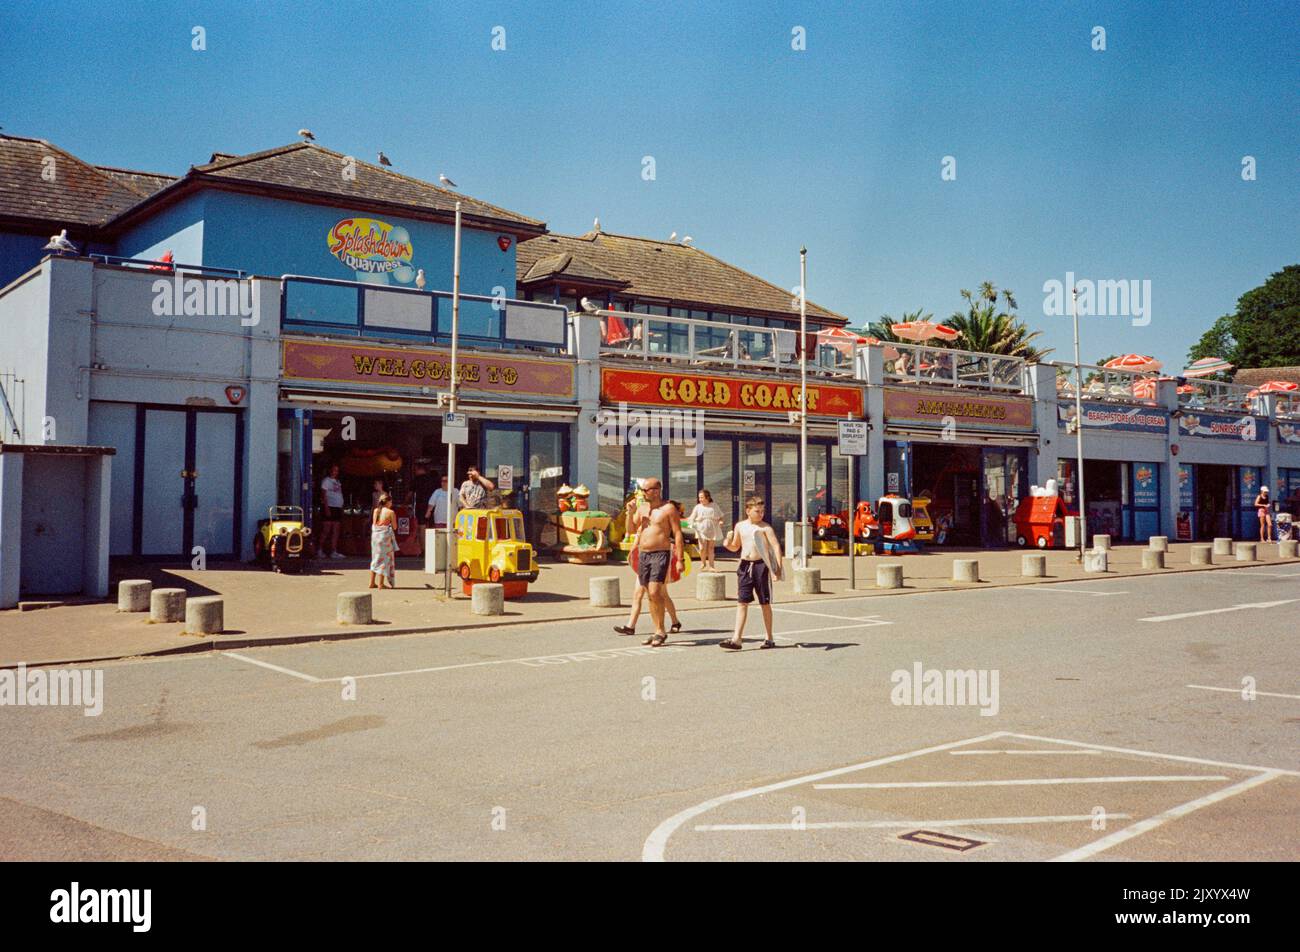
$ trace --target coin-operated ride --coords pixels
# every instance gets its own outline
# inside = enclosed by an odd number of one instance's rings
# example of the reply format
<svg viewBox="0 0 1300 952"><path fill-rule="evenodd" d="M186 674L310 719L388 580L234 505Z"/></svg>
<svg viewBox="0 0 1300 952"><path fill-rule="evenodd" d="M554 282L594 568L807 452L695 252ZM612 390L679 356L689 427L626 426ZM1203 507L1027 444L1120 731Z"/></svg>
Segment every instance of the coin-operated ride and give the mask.
<svg viewBox="0 0 1300 952"><path fill-rule="evenodd" d="M917 542L918 533L913 521L913 508L911 500L890 492L878 499L875 511L866 500L859 503L855 513L853 525L855 540L868 542L877 550L889 554L905 554L918 553L920 548Z"/></svg>
<svg viewBox="0 0 1300 952"><path fill-rule="evenodd" d="M608 535L611 519L610 515L604 512L590 509L589 502L590 490L584 485L573 488L565 484L557 492L557 510L553 515L558 541L555 547L555 555L573 564L596 564L605 562L611 550Z"/></svg>
<svg viewBox="0 0 1300 952"><path fill-rule="evenodd" d="M912 498L912 524L916 531L915 539L919 542L933 542L936 536L935 524L929 509L932 500L929 495L919 495Z"/></svg>
<svg viewBox="0 0 1300 952"><path fill-rule="evenodd" d="M813 525L814 551L820 555L836 555L844 553L849 533L846 513L838 514L824 511L816 517Z"/></svg>
<svg viewBox="0 0 1300 952"><path fill-rule="evenodd" d="M1069 514L1058 491L1056 479L1049 479L1044 487L1031 486L1030 495L1020 500L1014 513L1014 522L1016 527L1017 545L1021 547L1034 546L1041 549L1063 547L1065 542L1065 523Z"/></svg>
<svg viewBox="0 0 1300 952"><path fill-rule="evenodd" d="M290 505L277 505L269 507L268 518L259 520L254 541L254 558L276 572L285 573L297 573L309 566L314 554L310 527L305 525L303 507Z"/></svg>
<svg viewBox="0 0 1300 952"><path fill-rule="evenodd" d="M532 546L525 539L523 517L519 509L463 509L456 514L455 527L457 542L456 561L464 595L469 595L474 584L486 581L502 584L505 599L526 595L528 583L537 581L539 571Z"/></svg>
<svg viewBox="0 0 1300 952"><path fill-rule="evenodd" d="M609 556L614 561L628 562L633 551L636 533L631 530L628 510L647 502L643 489L637 488L627 494L617 514L612 517L608 526L607 540L613 546ZM683 533L684 551L687 559L700 559L700 551L697 533L687 518L681 518L680 524Z"/></svg>

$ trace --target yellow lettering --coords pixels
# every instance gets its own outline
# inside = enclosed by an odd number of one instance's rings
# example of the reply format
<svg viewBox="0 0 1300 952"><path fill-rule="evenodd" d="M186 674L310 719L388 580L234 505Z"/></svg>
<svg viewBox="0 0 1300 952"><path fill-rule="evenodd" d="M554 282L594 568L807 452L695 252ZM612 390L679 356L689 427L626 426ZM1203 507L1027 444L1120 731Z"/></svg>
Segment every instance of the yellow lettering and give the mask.
<svg viewBox="0 0 1300 952"><path fill-rule="evenodd" d="M659 390L660 396L663 400L671 402L677 399L674 382L670 377L664 377L660 378Z"/></svg>

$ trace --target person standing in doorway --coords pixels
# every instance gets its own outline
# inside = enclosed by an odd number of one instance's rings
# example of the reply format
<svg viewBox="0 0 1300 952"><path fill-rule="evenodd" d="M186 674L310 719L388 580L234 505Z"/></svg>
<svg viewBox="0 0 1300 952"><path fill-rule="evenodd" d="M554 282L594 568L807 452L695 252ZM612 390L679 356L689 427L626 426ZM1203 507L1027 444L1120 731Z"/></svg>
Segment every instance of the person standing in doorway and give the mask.
<svg viewBox="0 0 1300 952"><path fill-rule="evenodd" d="M700 556L703 570L716 571L715 550L717 542L722 540L722 512L714 502L709 490L701 489L698 494L698 502L692 511L689 519L700 547Z"/></svg>
<svg viewBox="0 0 1300 952"><path fill-rule="evenodd" d="M1259 522L1260 542L1270 542L1272 533L1271 502L1269 495L1269 490L1268 486L1262 486L1254 502Z"/></svg>
<svg viewBox="0 0 1300 952"><path fill-rule="evenodd" d="M340 466L332 463L328 468L326 477L321 481L320 488L322 527L320 548L322 557L341 559L345 557L338 551L344 497L339 476Z"/></svg>
<svg viewBox="0 0 1300 952"><path fill-rule="evenodd" d="M443 476L440 480L440 485L433 492L427 501L427 506L424 519L427 524L431 521L433 528L445 528L447 524L449 496L447 476Z"/></svg>
<svg viewBox="0 0 1300 952"><path fill-rule="evenodd" d="M636 549L638 580L647 590L655 633L643 643L653 647L659 647L666 643L668 636L664 628L664 618L666 610L666 584L673 564L681 565L684 544L682 535L680 510L673 504L663 500L661 479L650 477L641 482L645 500L632 512L631 527L636 534Z"/></svg>
<svg viewBox="0 0 1300 952"><path fill-rule="evenodd" d="M765 649L776 647L773 632L772 593L771 584L773 579L780 581L782 574L782 554L775 532L763 519L765 506L761 496L753 495L746 500L746 520L737 523L727 535L723 545L730 551L739 551L737 611L735 629L732 639L719 642L720 647L731 650L741 650L749 605L756 597L760 606L767 636L761 647Z"/></svg>
<svg viewBox="0 0 1300 952"><path fill-rule="evenodd" d="M395 532L395 516L390 495L386 491L379 496L375 509L372 512L372 521L370 579L369 588L387 588L392 589L395 585L395 559L397 548Z"/></svg>
<svg viewBox="0 0 1300 952"><path fill-rule="evenodd" d="M483 476L475 466L469 466L466 477L459 490L459 509L475 509L482 508L487 498L487 493L495 491L495 483Z"/></svg>

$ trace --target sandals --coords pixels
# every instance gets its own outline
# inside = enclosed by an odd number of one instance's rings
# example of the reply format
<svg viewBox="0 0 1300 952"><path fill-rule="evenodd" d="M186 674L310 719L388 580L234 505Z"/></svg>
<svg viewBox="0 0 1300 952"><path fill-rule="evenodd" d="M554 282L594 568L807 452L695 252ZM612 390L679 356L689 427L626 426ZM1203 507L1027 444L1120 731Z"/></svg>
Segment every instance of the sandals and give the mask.
<svg viewBox="0 0 1300 952"><path fill-rule="evenodd" d="M723 649L737 651L741 650L742 645L730 639L727 639L719 642L719 646Z"/></svg>
<svg viewBox="0 0 1300 952"><path fill-rule="evenodd" d="M653 647L660 647L667 643L667 634L662 635L656 634L643 641L642 645Z"/></svg>
<svg viewBox="0 0 1300 952"><path fill-rule="evenodd" d="M670 627L669 631L672 635L680 632L682 628L682 623L679 621L674 621Z"/></svg>
<svg viewBox="0 0 1300 952"><path fill-rule="evenodd" d="M613 630L620 635L628 636L632 636L636 634L636 629L629 626L623 625L621 626L613 626Z"/></svg>
<svg viewBox="0 0 1300 952"><path fill-rule="evenodd" d="M771 649L777 647L776 642L771 639L766 639L760 646L761 649Z"/></svg>

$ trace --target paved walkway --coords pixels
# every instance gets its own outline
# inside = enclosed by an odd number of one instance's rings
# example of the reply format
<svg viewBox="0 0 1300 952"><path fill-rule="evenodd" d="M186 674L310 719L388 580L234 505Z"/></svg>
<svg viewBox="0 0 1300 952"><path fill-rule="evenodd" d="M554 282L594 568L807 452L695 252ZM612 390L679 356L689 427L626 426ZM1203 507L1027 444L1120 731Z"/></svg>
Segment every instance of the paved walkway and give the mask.
<svg viewBox="0 0 1300 952"><path fill-rule="evenodd" d="M136 563L114 564L113 590L119 578L150 578L156 587L183 587L190 596L219 594L224 597L226 632L220 636L187 636L183 624L149 624L148 614L118 613L115 600L30 611L0 611L0 665L79 662L243 646L448 630L603 616L625 617L628 608L596 609L588 605L588 580L595 576L618 575L625 607L636 583L629 569L622 565L586 566L543 563L539 580L524 599L507 601L504 616L486 617L471 614L469 598L460 594L458 579L450 602L441 593L441 576L426 575L419 560L399 560L396 590L374 592L374 625L358 627L339 626L334 615L337 594L366 589L368 564L360 559L321 564L317 572L287 576L236 563L215 564L203 571ZM790 577L776 586L775 601L785 603L858 595L901 598L915 592L1035 584L1147 574L1141 567L1142 546L1130 545L1113 548L1107 575L1084 573L1073 551L1047 551L1047 579L1021 577L1021 550L930 549L919 555L859 557L856 561L856 588L849 588L847 557L814 557L810 564L822 572L822 595L795 595ZM1165 571L1258 570L1281 564L1275 544L1258 546L1259 562L1238 563L1233 556L1219 556L1214 567L1191 567L1189 543L1171 544ZM876 566L883 562L902 562L905 573L904 590L875 589ZM679 612L719 604L695 599L694 575L670 587ZM978 558L981 582L974 585L951 582L953 558ZM735 595L734 562L722 562L729 598ZM639 625L649 630L648 616Z"/></svg>

